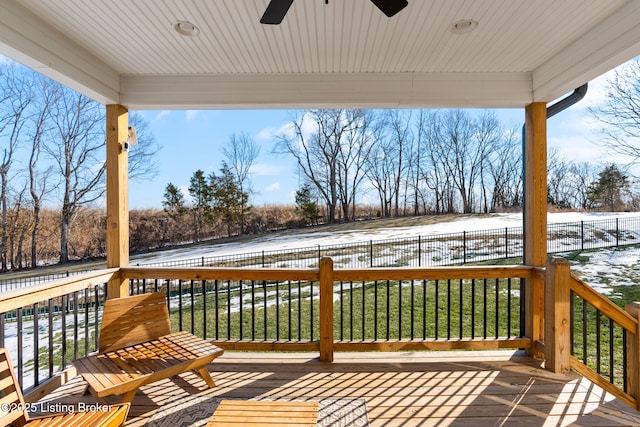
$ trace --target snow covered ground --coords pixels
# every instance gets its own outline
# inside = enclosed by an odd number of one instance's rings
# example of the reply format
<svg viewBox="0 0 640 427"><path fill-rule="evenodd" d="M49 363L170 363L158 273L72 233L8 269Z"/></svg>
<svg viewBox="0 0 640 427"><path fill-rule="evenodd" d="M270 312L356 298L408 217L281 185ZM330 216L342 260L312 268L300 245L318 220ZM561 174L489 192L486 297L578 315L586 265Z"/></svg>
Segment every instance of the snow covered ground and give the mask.
<svg viewBox="0 0 640 427"><path fill-rule="evenodd" d="M192 259L227 256L238 256L243 254L276 251L295 251L301 249L322 246L362 243L393 239L410 239L419 236L427 237L443 234L498 229L522 227L522 213L509 213L507 214L494 214L489 216L469 215L453 221L419 226L407 227L377 228L364 230L321 232L314 232L295 234L274 233L246 242L217 244L188 248L182 248L135 256L131 258L131 263L143 265L152 263L177 262ZM593 213L570 212L566 213L548 213L548 224L572 223L640 217L639 213ZM449 246L430 248L434 252L421 254L428 261L435 259L439 260L439 265L449 264L459 256ZM388 256L393 255L397 258L416 257L415 249L409 248L406 254L400 253L398 248L393 248L394 254L378 254L385 261L374 265L389 265L394 264L385 260ZM550 242L550 252L559 248L576 246L576 236L567 236L558 241ZM519 255L522 247L520 243L508 248L513 257ZM345 267L359 267L347 259L341 259L339 264ZM308 267L308 263L297 265L288 261L286 267ZM505 249L493 248L491 250L504 254ZM286 266L275 263L264 267L281 267ZM433 265L433 262L421 262L422 266ZM486 259L497 258L487 255ZM491 248L481 248L485 252Z"/></svg>
<svg viewBox="0 0 640 427"><path fill-rule="evenodd" d="M290 235L273 234L247 242L216 244L194 248L184 248L134 257L131 264L140 264L175 261L205 257L235 255L258 252L292 250L302 248L392 239L413 238L417 236L432 236L441 234L521 227L523 217L519 214L498 214L490 216L466 216L455 221L412 227L383 228L363 230L309 233ZM588 260L584 262L573 262L572 270L600 292L609 294L612 285L637 285L640 281L640 249L636 247L622 247L614 249L604 249L579 255L578 259ZM589 221L620 219L640 216L636 213L552 213L547 216L549 224ZM23 386L29 387L33 382L34 329L31 322L26 321L23 328L22 343L25 369ZM17 362L17 351L18 341L16 323L11 321L5 321L5 345L10 348L13 360ZM410 249L402 248L398 249L390 245L377 256L405 257L416 256ZM441 257L442 263L446 263L452 255L446 255L447 247L432 249L424 248L421 257ZM39 325L39 335L40 349L47 342L48 332L46 327L47 321L43 315ZM569 235L556 239L568 247L575 244L575 238ZM469 246L489 254L490 249L480 247L483 240L479 239ZM357 253L342 258L336 257L340 265L349 266L349 257L358 257ZM232 311L239 310L240 300L232 300L233 304ZM61 322L57 317L54 322L54 330L60 330ZM521 250L521 242L508 249L514 251ZM41 371L41 378L47 377L48 372ZM601 238L607 239L611 236L604 233ZM82 331L83 325L81 319L79 327Z"/></svg>

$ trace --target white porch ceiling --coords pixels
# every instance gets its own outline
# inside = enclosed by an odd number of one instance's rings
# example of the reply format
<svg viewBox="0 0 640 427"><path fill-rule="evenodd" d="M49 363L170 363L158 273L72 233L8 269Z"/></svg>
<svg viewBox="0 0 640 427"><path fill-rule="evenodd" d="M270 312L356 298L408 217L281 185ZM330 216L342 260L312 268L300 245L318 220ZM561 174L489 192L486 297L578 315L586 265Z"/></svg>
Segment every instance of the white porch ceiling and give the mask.
<svg viewBox="0 0 640 427"><path fill-rule="evenodd" d="M392 18L385 17L369 0L296 0L280 26L260 25L259 20L269 0L0 0L0 52L72 87L102 103L119 103L134 109L197 108L269 108L330 107L521 107L533 101L551 101L640 53L640 0L409 0L409 6ZM455 21L474 18L479 24L475 31L460 36L449 31ZM184 37L172 29L176 21L188 21L200 27L198 37Z"/></svg>

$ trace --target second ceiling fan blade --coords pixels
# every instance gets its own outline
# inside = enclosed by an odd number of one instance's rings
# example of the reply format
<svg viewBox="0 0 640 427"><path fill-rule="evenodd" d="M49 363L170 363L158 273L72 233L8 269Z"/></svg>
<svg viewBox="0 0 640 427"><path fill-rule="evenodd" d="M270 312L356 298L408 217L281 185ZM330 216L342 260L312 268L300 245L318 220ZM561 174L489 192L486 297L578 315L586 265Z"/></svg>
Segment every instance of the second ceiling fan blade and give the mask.
<svg viewBox="0 0 640 427"><path fill-rule="evenodd" d="M403 9L408 5L408 0L370 0L388 17L392 17Z"/></svg>
<svg viewBox="0 0 640 427"><path fill-rule="evenodd" d="M260 23L265 24L277 25L281 23L294 0L271 0L261 19L260 18Z"/></svg>

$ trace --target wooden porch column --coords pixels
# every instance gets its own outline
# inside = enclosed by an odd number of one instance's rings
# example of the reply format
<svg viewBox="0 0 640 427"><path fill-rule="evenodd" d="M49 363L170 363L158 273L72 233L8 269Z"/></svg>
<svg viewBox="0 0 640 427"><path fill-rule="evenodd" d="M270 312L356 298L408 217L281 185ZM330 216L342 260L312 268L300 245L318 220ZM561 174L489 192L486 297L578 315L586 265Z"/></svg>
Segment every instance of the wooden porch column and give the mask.
<svg viewBox="0 0 640 427"><path fill-rule="evenodd" d="M545 311L546 315L545 324L545 368L555 373L567 373L570 369L571 342L570 287L570 265L568 260L560 257L555 257L546 263L545 280Z"/></svg>
<svg viewBox="0 0 640 427"><path fill-rule="evenodd" d="M524 206L523 210L524 218L524 264L539 267L544 267L547 259L547 166L546 103L536 102L525 107L524 175ZM542 279L534 278L527 281L525 297L526 301L525 314L525 333L527 337L531 338L533 346L530 352L533 357L542 357L541 353L535 349L535 343L544 339L544 284Z"/></svg>
<svg viewBox="0 0 640 427"><path fill-rule="evenodd" d="M128 153L122 149L122 142L127 141L128 135L128 110L120 105L106 105L106 174L107 184L106 188L107 230L106 236L107 256L107 267L111 268L129 265L129 223L128 200ZM128 296L128 280L114 279L108 283L107 293L110 299Z"/></svg>

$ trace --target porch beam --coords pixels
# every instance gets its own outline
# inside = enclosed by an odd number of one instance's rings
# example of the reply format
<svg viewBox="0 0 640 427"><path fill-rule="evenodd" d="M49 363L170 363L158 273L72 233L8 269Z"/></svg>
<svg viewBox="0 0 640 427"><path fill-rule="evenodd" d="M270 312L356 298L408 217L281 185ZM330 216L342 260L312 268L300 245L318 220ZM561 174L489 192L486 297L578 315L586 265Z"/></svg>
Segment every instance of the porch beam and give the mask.
<svg viewBox="0 0 640 427"><path fill-rule="evenodd" d="M546 128L547 124L546 103L537 102L528 105L525 109L524 170L524 264L535 267L544 267L547 259L547 133ZM544 280L537 277L527 280L525 296L526 300L525 312L526 316L525 334L534 342L544 340ZM541 353L532 346L531 352L533 356L542 357Z"/></svg>
<svg viewBox="0 0 640 427"><path fill-rule="evenodd" d="M129 262L129 224L128 201L128 152L122 149L122 142L127 141L128 135L128 109L120 105L114 104L106 106L106 167L107 185L106 189L107 221L106 243L107 249L107 268L117 268L127 266ZM109 298L116 298L128 296L127 280L119 276L109 282L107 292Z"/></svg>

